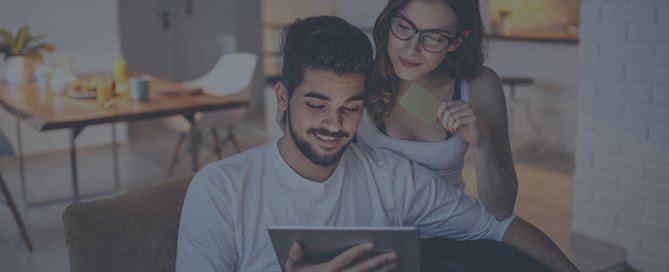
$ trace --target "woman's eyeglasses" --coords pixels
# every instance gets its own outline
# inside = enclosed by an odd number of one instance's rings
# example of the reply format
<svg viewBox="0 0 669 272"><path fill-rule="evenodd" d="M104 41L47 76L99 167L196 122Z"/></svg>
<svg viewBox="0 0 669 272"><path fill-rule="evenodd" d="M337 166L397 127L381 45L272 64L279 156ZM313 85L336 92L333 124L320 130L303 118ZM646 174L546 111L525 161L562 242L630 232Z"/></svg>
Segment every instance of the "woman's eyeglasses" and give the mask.
<svg viewBox="0 0 669 272"><path fill-rule="evenodd" d="M417 34L419 35L421 47L425 50L432 53L437 53L442 51L448 47L448 45L453 43L455 39L445 35L443 30L426 30L422 31L417 29L413 23L400 15L396 15L391 18L391 25L390 29L392 34L398 39L406 41L412 39Z"/></svg>

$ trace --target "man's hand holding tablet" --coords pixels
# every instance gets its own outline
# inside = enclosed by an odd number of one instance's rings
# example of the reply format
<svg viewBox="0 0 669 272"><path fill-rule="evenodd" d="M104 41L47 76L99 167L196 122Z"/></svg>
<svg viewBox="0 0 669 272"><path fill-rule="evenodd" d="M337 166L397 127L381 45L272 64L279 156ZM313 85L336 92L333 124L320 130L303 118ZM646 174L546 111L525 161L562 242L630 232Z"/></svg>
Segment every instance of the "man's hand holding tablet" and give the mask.
<svg viewBox="0 0 669 272"><path fill-rule="evenodd" d="M400 227L386 226L374 227L320 226L310 227L298 226L270 226L268 229L277 258L284 271L418 271L420 267L420 251L418 230L414 227Z"/></svg>
<svg viewBox="0 0 669 272"><path fill-rule="evenodd" d="M370 242L363 243L348 249L331 260L320 264L310 264L304 262L304 256L302 247L298 242L294 242L288 257L285 263L285 271L292 272L323 271L391 271L398 266L398 255L394 252L390 252L378 255L363 261L356 261L361 257L368 253L374 248L374 244Z"/></svg>

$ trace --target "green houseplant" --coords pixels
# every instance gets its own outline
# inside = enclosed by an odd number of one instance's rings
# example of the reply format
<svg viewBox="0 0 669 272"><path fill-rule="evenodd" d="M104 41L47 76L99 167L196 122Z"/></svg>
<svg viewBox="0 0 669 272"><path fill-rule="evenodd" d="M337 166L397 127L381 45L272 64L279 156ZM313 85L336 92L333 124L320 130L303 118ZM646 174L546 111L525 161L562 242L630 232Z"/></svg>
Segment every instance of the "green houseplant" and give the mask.
<svg viewBox="0 0 669 272"><path fill-rule="evenodd" d="M44 61L42 53L47 52L51 52L55 50L54 44L39 41L43 39L45 35L31 36L28 26L21 26L15 37L10 31L4 29L0 29L0 53L4 54L5 64L5 72L7 80L10 85L18 85L26 82L30 80L32 76L32 65L35 61L40 62Z"/></svg>

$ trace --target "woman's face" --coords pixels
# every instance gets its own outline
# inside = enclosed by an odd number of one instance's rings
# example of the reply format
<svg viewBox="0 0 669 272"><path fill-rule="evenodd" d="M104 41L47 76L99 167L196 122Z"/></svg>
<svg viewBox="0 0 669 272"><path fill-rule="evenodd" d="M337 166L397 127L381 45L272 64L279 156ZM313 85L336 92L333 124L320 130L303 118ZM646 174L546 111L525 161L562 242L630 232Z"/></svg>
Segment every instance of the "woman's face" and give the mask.
<svg viewBox="0 0 669 272"><path fill-rule="evenodd" d="M442 1L428 2L418 0L410 2L400 10L398 15L404 18L399 23L395 22L395 26L404 31L410 31L415 25L416 31L421 31L428 30L443 34L453 40L445 49L435 53L425 50L421 45L421 37L417 33L410 39L406 40L402 40L396 37L390 29L388 44L388 54L395 71L400 79L408 81L414 81L429 73L439 66L449 52L455 51L460 42L455 39L457 36L457 18L453 10L446 4Z"/></svg>

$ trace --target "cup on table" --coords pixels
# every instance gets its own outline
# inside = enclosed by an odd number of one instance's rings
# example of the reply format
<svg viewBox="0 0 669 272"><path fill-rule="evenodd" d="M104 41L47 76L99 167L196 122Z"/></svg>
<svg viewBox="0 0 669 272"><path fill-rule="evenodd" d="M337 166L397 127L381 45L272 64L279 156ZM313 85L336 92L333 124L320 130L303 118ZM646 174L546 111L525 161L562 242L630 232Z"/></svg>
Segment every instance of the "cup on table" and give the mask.
<svg viewBox="0 0 669 272"><path fill-rule="evenodd" d="M149 100L149 86L150 76L142 76L140 77L135 77L130 79L131 90L132 98L135 100L145 102Z"/></svg>
<svg viewBox="0 0 669 272"><path fill-rule="evenodd" d="M36 76L35 80L38 87L41 91L45 91L50 89L51 88L51 84L53 73L53 68L51 67L42 66L37 68L35 72Z"/></svg>
<svg viewBox="0 0 669 272"><path fill-rule="evenodd" d="M65 92L67 88L67 85L77 80L77 77L70 71L63 68L54 68L51 78L50 82L50 86L53 93L59 95Z"/></svg>
<svg viewBox="0 0 669 272"><path fill-rule="evenodd" d="M96 87L96 96L98 104L104 108L106 108L110 107L110 102L112 95L112 83L109 81L102 81L104 82L99 82Z"/></svg>

